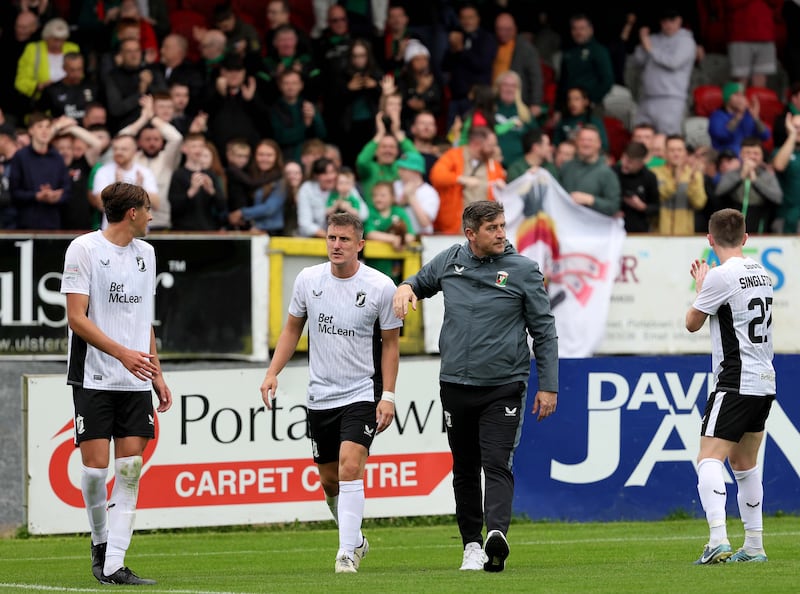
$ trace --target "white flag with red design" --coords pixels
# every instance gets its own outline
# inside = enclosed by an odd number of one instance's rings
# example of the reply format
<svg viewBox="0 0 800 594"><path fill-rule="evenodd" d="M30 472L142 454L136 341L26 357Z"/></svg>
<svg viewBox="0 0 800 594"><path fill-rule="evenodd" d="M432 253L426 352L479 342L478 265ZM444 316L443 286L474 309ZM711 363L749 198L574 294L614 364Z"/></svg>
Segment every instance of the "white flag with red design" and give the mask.
<svg viewBox="0 0 800 594"><path fill-rule="evenodd" d="M538 262L546 280L559 338L559 355L563 358L579 358L592 356L603 340L613 285L618 272L623 245L626 235L623 219L608 216L576 203L558 182L543 168L533 173L529 172L511 182L502 190L494 189L495 199L505 206L507 237L520 253Z"/></svg>

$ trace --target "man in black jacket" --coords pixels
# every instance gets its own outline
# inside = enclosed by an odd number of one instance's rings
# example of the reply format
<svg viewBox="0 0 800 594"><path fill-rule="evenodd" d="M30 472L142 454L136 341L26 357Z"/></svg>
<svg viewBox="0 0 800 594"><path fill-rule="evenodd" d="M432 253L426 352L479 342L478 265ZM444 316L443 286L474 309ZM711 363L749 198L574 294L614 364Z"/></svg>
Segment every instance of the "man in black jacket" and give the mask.
<svg viewBox="0 0 800 594"><path fill-rule="evenodd" d="M80 53L71 52L64 55L63 62L63 67L66 74L61 80L46 87L43 91L38 106L40 110L48 114L54 119L65 115L80 122L85 115L87 105L99 99L96 86L85 80L84 59Z"/></svg>
<svg viewBox="0 0 800 594"><path fill-rule="evenodd" d="M619 161L612 167L619 179L622 198L621 213L624 217L625 228L628 233L645 233L650 232L659 211L659 200L658 181L654 173L644 165L648 153L646 145L636 142L631 142L626 147Z"/></svg>
<svg viewBox="0 0 800 594"><path fill-rule="evenodd" d="M143 95L167 91L167 87L162 74L152 67L143 63L141 45L139 41L134 39L123 40L120 46L119 53L120 63L112 68L107 75L105 83L105 102L108 108L113 133L137 120L141 112L140 99Z"/></svg>

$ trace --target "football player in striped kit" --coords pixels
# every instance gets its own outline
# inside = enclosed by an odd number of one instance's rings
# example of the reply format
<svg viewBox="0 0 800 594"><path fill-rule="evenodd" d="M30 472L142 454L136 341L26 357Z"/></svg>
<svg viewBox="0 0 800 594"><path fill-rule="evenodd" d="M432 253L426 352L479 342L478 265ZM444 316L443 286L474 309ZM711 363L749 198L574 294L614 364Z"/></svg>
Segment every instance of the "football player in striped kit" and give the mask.
<svg viewBox="0 0 800 594"><path fill-rule="evenodd" d="M773 365L772 309L773 297L772 279L760 263L743 255L743 246L747 239L744 216L736 209L722 209L712 214L709 221L708 240L721 264L711 268L705 260L694 260L690 273L695 280L697 296L686 315L686 328L691 332L697 332L709 317L712 346L712 363L715 384L707 402L702 424L697 470L699 495L709 526L709 540L696 564L711 564L721 562L766 562L767 558L763 546L763 487L757 456L764 434L765 423L776 394L775 371ZM734 474L737 485L737 501L745 532L744 545L734 553L727 537L725 465L726 458Z"/></svg>
<svg viewBox="0 0 800 594"><path fill-rule="evenodd" d="M363 476L372 440L393 422L396 379L399 365L399 337L402 321L394 315L392 305L395 285L391 278L360 261L358 256L365 244L363 224L357 216L347 213L336 213L329 217L327 231L328 262L305 268L296 278L286 324L281 333L260 391L267 409L272 409L278 384L277 377L293 355L307 320L309 325L309 382L306 401L314 461L317 465L326 500L339 528L339 544L334 567L336 573L356 573L370 546L361 532L365 501Z"/></svg>
<svg viewBox="0 0 800 594"><path fill-rule="evenodd" d="M61 291L66 295L69 338L67 383L72 386L75 412L75 444L80 448L82 461L81 487L88 515L92 541L92 573L102 584L151 585L156 581L139 577L124 564L125 553L131 541L145 446L154 435L153 389L158 397L158 413L170 409L172 397L161 373L153 325L156 268L154 248L142 239L152 218L148 193L139 186L118 181L105 187L101 194L108 225L105 229L81 235L71 242L66 252ZM114 487L108 502L106 484L109 462L109 444L114 439Z"/></svg>

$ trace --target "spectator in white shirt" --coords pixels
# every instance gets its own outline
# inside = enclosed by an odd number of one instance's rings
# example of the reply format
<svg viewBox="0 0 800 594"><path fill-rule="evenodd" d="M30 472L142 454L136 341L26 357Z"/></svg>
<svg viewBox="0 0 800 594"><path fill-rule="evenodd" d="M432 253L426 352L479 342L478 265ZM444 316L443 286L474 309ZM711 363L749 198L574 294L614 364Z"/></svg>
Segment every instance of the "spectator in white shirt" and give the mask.
<svg viewBox="0 0 800 594"><path fill-rule="evenodd" d="M135 161L137 149L136 139L130 135L117 135L112 142L112 161L101 166L95 174L91 191L97 197L105 187L115 182L123 182L140 186L148 193L152 209L156 210L160 205L160 198L158 192L158 188L155 176L151 170ZM105 229L108 224L104 214L100 228Z"/></svg>
<svg viewBox="0 0 800 594"><path fill-rule="evenodd" d="M152 206L151 214L153 218L150 224L150 230L165 230L171 228L171 211L168 195L172 174L180 164L182 156L181 149L184 136L171 124L154 114L154 97L145 94L139 103L142 107L141 114L137 120L121 130L119 135L131 135L137 138L138 150L135 155L134 161L150 170L156 178L157 192L160 199L158 206Z"/></svg>
<svg viewBox="0 0 800 594"><path fill-rule="evenodd" d="M397 162L399 179L394 182L395 203L405 209L412 223L416 235L433 234L433 222L438 214L440 201L438 192L428 183L424 181L423 176L425 172L425 158L419 153L414 152L403 155Z"/></svg>

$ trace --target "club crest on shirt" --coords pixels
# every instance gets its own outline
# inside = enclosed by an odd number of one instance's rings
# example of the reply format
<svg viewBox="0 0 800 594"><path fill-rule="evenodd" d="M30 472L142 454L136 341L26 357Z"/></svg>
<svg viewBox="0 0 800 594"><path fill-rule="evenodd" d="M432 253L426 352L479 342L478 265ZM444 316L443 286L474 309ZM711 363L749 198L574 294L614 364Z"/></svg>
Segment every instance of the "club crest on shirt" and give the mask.
<svg viewBox="0 0 800 594"><path fill-rule="evenodd" d="M506 271L498 271L495 282L496 286L503 287L507 286L508 274Z"/></svg>
<svg viewBox="0 0 800 594"><path fill-rule="evenodd" d="M138 270L142 272L146 271L146 265L143 257L139 256L136 257L137 266Z"/></svg>
<svg viewBox="0 0 800 594"><path fill-rule="evenodd" d="M362 308L365 306L366 302L366 294L364 291L360 291L356 294L356 298L355 303L356 307Z"/></svg>

